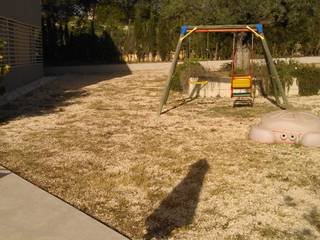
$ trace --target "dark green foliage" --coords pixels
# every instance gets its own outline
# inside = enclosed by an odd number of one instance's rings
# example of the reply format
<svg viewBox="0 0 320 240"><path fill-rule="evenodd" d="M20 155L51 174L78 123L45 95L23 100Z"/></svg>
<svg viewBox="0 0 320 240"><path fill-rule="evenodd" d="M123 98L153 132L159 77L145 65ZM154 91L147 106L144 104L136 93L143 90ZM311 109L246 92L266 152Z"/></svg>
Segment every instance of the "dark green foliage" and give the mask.
<svg viewBox="0 0 320 240"><path fill-rule="evenodd" d="M295 68L297 65L297 63L293 61L281 61L279 60L275 62L276 66L283 88L287 90L292 86L293 82ZM270 81L269 80L270 76L268 72L267 66L264 64L253 64L253 71L254 75L258 80L262 81L263 92L266 94L270 95L274 95L273 88Z"/></svg>
<svg viewBox="0 0 320 240"><path fill-rule="evenodd" d="M103 49L98 51L108 55L116 53L127 57L131 54L137 55L139 61L160 59L164 61L170 60L178 39L181 25L185 24L190 25L206 24L210 25L219 24L242 24L263 22L266 36L269 41L272 56L287 56L320 55L319 33L320 17L320 1L316 0L303 1L289 0L276 1L270 0L263 1L251 0L230 1L220 0L201 0L197 1L177 0L90 0L43 0L43 28L45 60L51 63L57 62L62 63L77 60L77 56L72 55L73 50L64 51L74 41L86 43L87 33L94 38L102 39L103 44L96 45L103 48L105 34L109 34L112 45L118 50L106 53ZM214 60L231 58L232 34L222 34L192 34L192 57L203 59L207 58ZM92 56L84 58L85 62L100 62L118 60L119 56L108 57L101 54L95 54L96 50L92 49ZM258 57L262 55L262 50L260 46L256 45L257 54L253 57ZM81 52L90 50L76 49ZM89 53L81 53L81 56L86 55ZM80 48L87 48L83 44Z"/></svg>
<svg viewBox="0 0 320 240"><path fill-rule="evenodd" d="M60 44L55 46L51 49L45 53L46 57L46 63L56 65L62 65L66 63L71 64L85 64L92 63L90 64L105 63L122 63L121 53L115 45L109 34L106 32L99 37L88 33L72 34L68 40L65 38L60 38Z"/></svg>
<svg viewBox="0 0 320 240"><path fill-rule="evenodd" d="M299 95L302 96L318 95L320 88L320 68L319 68L314 65L298 65L296 72L295 70L295 75L297 78L299 89Z"/></svg>
<svg viewBox="0 0 320 240"><path fill-rule="evenodd" d="M232 64L230 63L226 63L222 65L220 69L222 71L226 71L230 72L232 68Z"/></svg>
<svg viewBox="0 0 320 240"><path fill-rule="evenodd" d="M190 61L186 61L183 63L178 65L177 67L171 83L171 89L175 91L179 91L188 92L190 78L194 77L198 77L205 72L205 70L198 61L194 60L188 60Z"/></svg>
<svg viewBox="0 0 320 240"><path fill-rule="evenodd" d="M276 67L283 86L287 90L289 90L293 83L295 78L297 79L299 90L299 95L302 96L318 95L320 88L320 68L313 65L308 65L300 64L292 60L288 61L279 61L279 59L276 63ZM258 80L262 80L263 84L264 91L269 95L273 95L273 89L268 80L269 76L266 65L254 64L253 69L254 67L254 75Z"/></svg>
<svg viewBox="0 0 320 240"><path fill-rule="evenodd" d="M276 67L284 89L289 90L293 83L293 80L296 75L296 70L299 64L295 61L292 60L288 61L277 61L276 63Z"/></svg>
<svg viewBox="0 0 320 240"><path fill-rule="evenodd" d="M288 61L282 60L278 60L276 63L276 67L281 81L284 88L288 91L292 85L296 77L299 89L299 96L306 96L315 95L319 94L320 88L320 68L314 65L310 65L300 64L292 60ZM175 73L173 77L172 85L172 89L176 91L188 91L188 81L190 77L194 77L201 76L205 71L198 61L191 60L178 65ZM253 74L256 79L262 81L262 91L268 95L273 96L273 88L270 83L269 78L270 77L267 68L265 64L259 64L255 63L252 67L253 67ZM220 71L231 71L231 64L227 63L221 67Z"/></svg>
<svg viewBox="0 0 320 240"><path fill-rule="evenodd" d="M146 56L150 53L154 58L157 54L156 40L157 38L157 11L156 6L152 4L152 1L141 0L137 2L135 13L136 11L134 26L134 30L136 42L135 46L137 55L139 61L143 61Z"/></svg>
<svg viewBox="0 0 320 240"><path fill-rule="evenodd" d="M299 90L299 95L302 96L318 95L320 88L320 68L318 68L314 65L308 65L300 64L292 60L288 61L277 61L276 64L277 70L283 86L285 89L289 90L293 83L295 78L297 79Z"/></svg>
<svg viewBox="0 0 320 240"><path fill-rule="evenodd" d="M157 38L158 48L158 52L162 61L166 61L170 59L170 51L175 48L171 46L171 38L169 34L166 32L168 32L166 24L166 22L164 19L160 19L158 23L158 33ZM177 39L178 33L175 37L176 42L177 42L178 38Z"/></svg>

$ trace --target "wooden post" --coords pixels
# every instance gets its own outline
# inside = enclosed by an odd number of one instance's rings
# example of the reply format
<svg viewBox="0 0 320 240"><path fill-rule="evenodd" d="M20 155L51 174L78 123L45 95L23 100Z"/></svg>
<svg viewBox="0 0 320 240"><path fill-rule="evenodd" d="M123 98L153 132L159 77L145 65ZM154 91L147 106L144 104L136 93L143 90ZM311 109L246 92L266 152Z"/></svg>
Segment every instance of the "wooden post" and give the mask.
<svg viewBox="0 0 320 240"><path fill-rule="evenodd" d="M274 96L276 100L276 102L278 105L282 105L281 104L279 97L279 93L276 85L274 79L273 73L271 68L270 67L270 63L269 65L267 59L265 56L266 62L266 64L269 75L270 81L270 85L268 82L268 88L266 93L267 95L269 94L269 90L270 90L269 86L271 86L273 89Z"/></svg>
<svg viewBox="0 0 320 240"><path fill-rule="evenodd" d="M176 47L174 58L171 66L168 78L165 84L165 86L160 100L159 113L158 111L159 116L161 115L164 104L166 104L169 94L170 91L172 78L175 72L176 67L178 62L180 50L181 50L182 43L184 39L184 33L181 33L179 38L178 43Z"/></svg>
<svg viewBox="0 0 320 240"><path fill-rule="evenodd" d="M260 33L260 35L264 38L261 38L262 45L264 50L266 62L270 76L271 80L275 90L275 95L277 103L279 104L279 93L282 98L284 107L287 108L289 104L284 90L277 71L272 58L266 39L263 33Z"/></svg>

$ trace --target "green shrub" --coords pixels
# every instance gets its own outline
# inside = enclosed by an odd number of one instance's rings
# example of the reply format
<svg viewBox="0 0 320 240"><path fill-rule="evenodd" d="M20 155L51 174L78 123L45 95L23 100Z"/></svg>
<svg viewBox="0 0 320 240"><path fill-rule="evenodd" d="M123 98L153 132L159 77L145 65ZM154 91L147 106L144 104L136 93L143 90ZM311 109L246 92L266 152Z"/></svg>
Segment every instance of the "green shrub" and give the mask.
<svg viewBox="0 0 320 240"><path fill-rule="evenodd" d="M297 67L300 66L298 65L300 64L293 60L286 61L278 60L276 63L276 68L280 79L282 83L283 89L284 87L288 92L293 83Z"/></svg>
<svg viewBox="0 0 320 240"><path fill-rule="evenodd" d="M279 60L275 62L275 63L277 71L283 87L285 89L288 91L292 85L295 77L295 73L297 68L299 64L296 62L292 60L288 61ZM270 76L266 65L264 64L254 64L253 66L253 70L255 77L263 82L263 87L266 94L270 95L274 95L273 88L270 81Z"/></svg>
<svg viewBox="0 0 320 240"><path fill-rule="evenodd" d="M320 88L320 68L319 68L314 65L307 65L299 64L295 72L295 75L297 79L299 90L299 95L302 96L318 95Z"/></svg>
<svg viewBox="0 0 320 240"><path fill-rule="evenodd" d="M283 87L288 91L292 85L294 78L297 78L299 93L300 96L304 96L317 95L320 89L320 68L318 68L314 65L306 65L298 63L292 60L288 61L277 60L276 65L277 71ZM273 95L273 89L271 85L270 86L269 76L266 65L262 65L254 64L254 70L255 76L259 79L263 79L264 85L263 84L264 89L268 95Z"/></svg>
<svg viewBox="0 0 320 240"><path fill-rule="evenodd" d="M223 71L230 72L231 74L232 68L232 63L226 63L222 64L220 69L219 70L219 71ZM249 74L250 72L250 70L248 69L235 68L234 71L234 73L235 75L240 74L238 75L245 74Z"/></svg>
<svg viewBox="0 0 320 240"><path fill-rule="evenodd" d="M183 63L178 65L174 74L173 77L171 84L171 89L175 91L181 91L188 92L189 83L189 79L192 77L197 77L202 74L205 70L199 62L195 60L188 60L190 61L186 61Z"/></svg>
<svg viewBox="0 0 320 240"><path fill-rule="evenodd" d="M275 62L277 71L283 87L285 89L288 91L292 85L295 77L297 81L299 89L299 95L304 96L317 95L320 90L320 69L314 65L309 65L301 64L295 61L291 60L287 61L279 60ZM188 82L191 77L196 77L206 72L199 62L194 60L190 60L178 65L174 74L171 89L177 91L183 91L187 92L189 84ZM262 80L262 84L263 90L266 94L272 96L274 95L272 86L270 83L270 78L266 64L262 64L254 63L253 66L253 71L254 75L258 80ZM228 63L223 65L221 69L224 70L230 71L230 66L232 66Z"/></svg>
<svg viewBox="0 0 320 240"><path fill-rule="evenodd" d="M230 71L231 73L232 65L231 63L225 63L223 64L222 64L220 69L218 70L223 71Z"/></svg>

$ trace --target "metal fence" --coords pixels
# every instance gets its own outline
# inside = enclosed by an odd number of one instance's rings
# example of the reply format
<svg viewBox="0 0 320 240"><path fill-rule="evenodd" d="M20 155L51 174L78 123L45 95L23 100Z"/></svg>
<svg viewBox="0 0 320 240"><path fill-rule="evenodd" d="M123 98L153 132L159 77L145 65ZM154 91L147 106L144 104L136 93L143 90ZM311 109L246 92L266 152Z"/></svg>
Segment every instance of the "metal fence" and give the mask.
<svg viewBox="0 0 320 240"><path fill-rule="evenodd" d="M26 24L21 22L6 18L0 16L0 39L5 41L6 43L4 52L5 62L9 64L10 66L15 67L38 64L43 64L42 36L41 29L38 27Z"/></svg>

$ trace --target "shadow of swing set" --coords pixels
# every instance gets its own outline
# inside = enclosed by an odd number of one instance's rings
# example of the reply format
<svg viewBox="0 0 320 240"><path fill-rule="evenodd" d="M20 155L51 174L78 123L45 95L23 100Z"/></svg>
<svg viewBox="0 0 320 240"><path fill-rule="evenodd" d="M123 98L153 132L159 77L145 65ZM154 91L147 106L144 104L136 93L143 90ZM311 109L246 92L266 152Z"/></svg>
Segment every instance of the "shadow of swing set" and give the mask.
<svg viewBox="0 0 320 240"><path fill-rule="evenodd" d="M161 115L169 110L163 111L163 107L167 102L172 84L173 78L178 62L183 42L193 34L196 33L233 33L233 43L232 58L230 78L231 84L231 98L237 98L234 102L234 107L238 102L239 105L246 104L253 105L254 98L253 89L253 81L254 77L253 75L252 66L249 67L249 72L238 74L235 69L236 67L236 53L237 49L236 44L236 34L243 33L251 33L252 39L252 47L251 52L253 49L253 40L254 36L260 40L263 50L270 81L273 89L276 105L283 109L287 108L289 104L282 85L265 37L262 24L253 24L249 25L218 25L182 26L180 36L176 48L175 53L168 77L160 100L160 104L158 114ZM194 99L195 92L200 90L202 86L208 83L207 81L191 81L189 82L198 86L194 87L188 99ZM249 61L251 65L250 58Z"/></svg>

